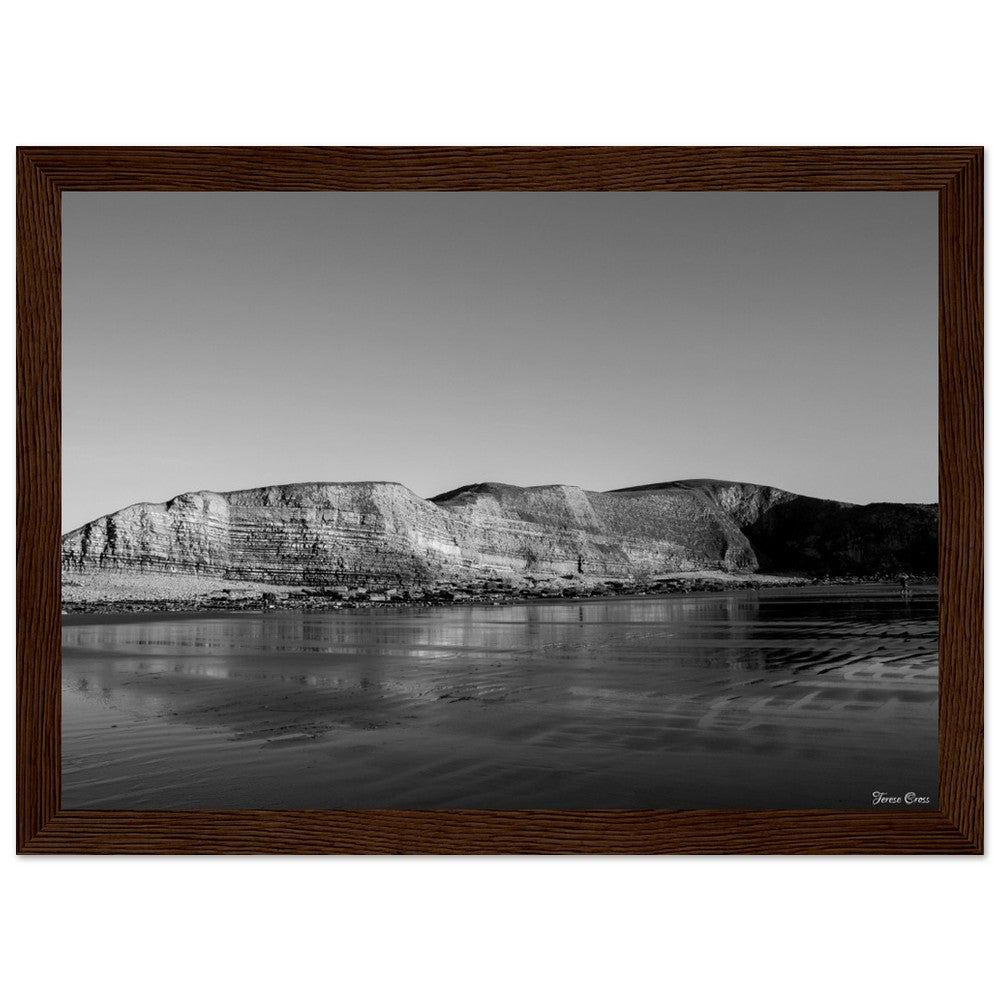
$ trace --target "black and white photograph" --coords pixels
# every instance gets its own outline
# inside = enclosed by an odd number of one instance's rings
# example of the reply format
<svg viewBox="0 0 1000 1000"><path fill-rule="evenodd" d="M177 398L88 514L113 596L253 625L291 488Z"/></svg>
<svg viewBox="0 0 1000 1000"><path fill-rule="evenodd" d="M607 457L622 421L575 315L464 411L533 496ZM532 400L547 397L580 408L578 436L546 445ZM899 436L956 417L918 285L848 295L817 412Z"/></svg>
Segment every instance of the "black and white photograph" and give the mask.
<svg viewBox="0 0 1000 1000"><path fill-rule="evenodd" d="M935 809L938 804L938 202L936 192L150 192L68 191L62 197L62 807L66 810L452 810Z"/></svg>
<svg viewBox="0 0 1000 1000"><path fill-rule="evenodd" d="M987 6L740 4L317 4L72 5L13 6L5 61L10 325L6 591L10 647L5 974L12 996L113 1000L265 1000L333 991L353 999L603 1000L672 993L709 1000L916 1000L986 996L994 975L997 740L987 739L999 685L983 683L997 650L983 624L1000 616L995 470L1000 407L985 406L1000 362L985 340L995 317L997 203L995 35Z"/></svg>

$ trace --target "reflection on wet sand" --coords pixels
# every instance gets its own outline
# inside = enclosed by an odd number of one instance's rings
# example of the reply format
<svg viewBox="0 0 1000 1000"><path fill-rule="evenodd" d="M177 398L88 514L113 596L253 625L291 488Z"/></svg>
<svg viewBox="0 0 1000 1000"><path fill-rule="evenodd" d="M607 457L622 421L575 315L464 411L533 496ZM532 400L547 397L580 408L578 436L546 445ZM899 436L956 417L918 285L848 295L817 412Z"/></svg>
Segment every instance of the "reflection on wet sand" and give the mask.
<svg viewBox="0 0 1000 1000"><path fill-rule="evenodd" d="M918 592L905 602L888 587L855 587L610 601L579 601L496 607L421 608L69 623L63 629L63 802L65 808L522 808L869 807L874 789L936 795L937 594Z"/></svg>

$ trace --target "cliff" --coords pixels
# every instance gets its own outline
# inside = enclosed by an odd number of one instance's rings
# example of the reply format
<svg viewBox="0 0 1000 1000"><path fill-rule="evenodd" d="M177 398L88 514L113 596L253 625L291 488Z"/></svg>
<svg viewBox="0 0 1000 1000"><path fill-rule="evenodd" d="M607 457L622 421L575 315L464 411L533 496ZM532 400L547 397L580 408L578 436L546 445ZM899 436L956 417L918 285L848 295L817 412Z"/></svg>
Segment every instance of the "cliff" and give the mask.
<svg viewBox="0 0 1000 1000"><path fill-rule="evenodd" d="M644 493L684 490L699 493L726 513L737 524L752 549L759 569L764 572L795 572L819 575L862 575L903 572L932 575L937 574L938 508L937 504L877 503L862 505L802 496L771 487L714 480L689 480L631 488Z"/></svg>
<svg viewBox="0 0 1000 1000"><path fill-rule="evenodd" d="M655 484L603 493L558 485L522 488L492 482L467 486L428 500L393 482L304 483L224 493L185 493L165 503L140 503L96 520L62 537L63 579L113 574L177 574L282 586L329 586L579 575L624 580L683 571L806 571L812 573L936 572L937 506L898 504L855 505L804 497L768 487L706 479Z"/></svg>

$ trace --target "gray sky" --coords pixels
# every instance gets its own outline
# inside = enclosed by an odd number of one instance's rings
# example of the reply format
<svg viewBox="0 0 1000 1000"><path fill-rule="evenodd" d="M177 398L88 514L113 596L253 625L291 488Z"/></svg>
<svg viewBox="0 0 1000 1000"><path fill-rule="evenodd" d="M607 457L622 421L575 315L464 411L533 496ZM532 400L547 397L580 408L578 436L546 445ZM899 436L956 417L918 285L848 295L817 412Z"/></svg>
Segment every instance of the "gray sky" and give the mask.
<svg viewBox="0 0 1000 1000"><path fill-rule="evenodd" d="M678 478L708 477L751 481L833 499L933 501L937 498L937 312L936 193L90 193L63 194L63 530L138 501L161 501L183 492L312 480L396 480L425 496L484 479L527 485L566 483L601 490Z"/></svg>

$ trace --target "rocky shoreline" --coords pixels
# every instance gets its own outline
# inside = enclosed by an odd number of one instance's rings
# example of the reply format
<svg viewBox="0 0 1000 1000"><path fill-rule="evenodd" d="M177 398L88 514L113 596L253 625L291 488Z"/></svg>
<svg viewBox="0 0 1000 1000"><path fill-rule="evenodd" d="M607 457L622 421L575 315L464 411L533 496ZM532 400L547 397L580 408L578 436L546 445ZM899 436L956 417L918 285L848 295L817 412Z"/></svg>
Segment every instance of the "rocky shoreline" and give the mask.
<svg viewBox="0 0 1000 1000"><path fill-rule="evenodd" d="M328 611L342 609L376 609L394 607L434 607L470 605L500 606L538 601L660 596L829 585L896 584L898 577L884 575L815 577L711 573L706 575L688 574L645 581L631 580L605 580L583 581L572 577L518 582L495 581L454 583L440 582L419 586L385 586L298 588L282 591L220 588L209 593L180 597L141 599L73 599L64 593L62 615L109 615L192 612ZM911 585L937 585L937 576L911 576Z"/></svg>

